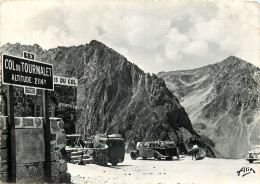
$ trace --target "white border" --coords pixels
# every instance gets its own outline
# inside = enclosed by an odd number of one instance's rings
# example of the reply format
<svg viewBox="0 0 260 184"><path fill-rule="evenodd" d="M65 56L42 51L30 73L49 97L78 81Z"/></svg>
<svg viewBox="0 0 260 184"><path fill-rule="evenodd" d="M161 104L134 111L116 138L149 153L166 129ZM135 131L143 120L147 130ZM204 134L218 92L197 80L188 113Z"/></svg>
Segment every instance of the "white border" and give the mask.
<svg viewBox="0 0 260 184"><path fill-rule="evenodd" d="M15 56L7 54L2 53L2 67L1 65L2 72L2 84L9 85L17 86L22 87L30 87L40 89L54 91L54 80L53 75L54 77L53 69L53 65L51 64L39 61L26 58L22 57ZM50 65L52 68L52 77L53 85L53 89L50 89L38 87L28 86L24 85L14 84L5 83L3 80L4 79L3 76L4 78L3 67L3 55L9 56L11 57L15 57L20 59L27 60L38 63L47 64L45 65Z"/></svg>

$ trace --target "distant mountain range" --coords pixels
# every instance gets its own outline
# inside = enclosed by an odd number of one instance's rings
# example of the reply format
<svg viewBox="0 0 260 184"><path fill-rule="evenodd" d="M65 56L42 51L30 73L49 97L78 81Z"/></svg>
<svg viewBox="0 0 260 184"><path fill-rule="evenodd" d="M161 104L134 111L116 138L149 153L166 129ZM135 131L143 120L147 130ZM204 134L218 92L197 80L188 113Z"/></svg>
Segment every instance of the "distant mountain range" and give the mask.
<svg viewBox="0 0 260 184"><path fill-rule="evenodd" d="M243 60L233 56L231 56L221 62L212 65L208 65L197 69L166 72L160 72L157 76L165 80L167 86L176 97L180 100L180 104L184 107L188 114L194 128L197 133L210 139L216 145L213 149L217 156L228 158L243 158L251 147L260 143L260 102L259 98L260 92L260 69L257 67Z"/></svg>
<svg viewBox="0 0 260 184"><path fill-rule="evenodd" d="M89 44L69 47L60 47L44 50L37 44L30 46L18 44L7 44L1 47L1 53L22 56L22 51L28 51L36 54L36 60L52 63L54 67L54 74L60 76L77 77L79 81L77 96L77 105L85 108L77 111L76 131L85 131L89 134L102 133L121 133L126 139L129 147L133 147L135 142L140 141L166 140L171 139L181 143L193 136L201 136L207 146L209 155L214 156L211 150L219 157L232 158L243 158L252 146L260 143L260 112L259 95L260 69L247 62L233 56L219 63L191 70L160 72L157 76L146 73L129 61L123 56L98 41L93 40Z"/></svg>
<svg viewBox="0 0 260 184"><path fill-rule="evenodd" d="M54 75L70 77L76 76L79 80L77 96L77 105L85 108L78 111L76 126L76 130L82 132L86 131L89 135L97 133L121 133L126 139L129 147L133 147L137 141L174 140L182 146L184 141L194 136L198 136L194 130L185 109L180 105L179 101L166 86L164 80L159 78L155 75L151 75L144 72L134 64L129 62L126 58L100 42L94 40L89 44L70 47L60 47L48 50L44 50L38 45L29 46L17 44L6 44L1 48L1 52L18 56L22 56L22 51L28 51L36 54L36 60L52 63L54 67ZM207 147L209 155L214 156L209 147Z"/></svg>

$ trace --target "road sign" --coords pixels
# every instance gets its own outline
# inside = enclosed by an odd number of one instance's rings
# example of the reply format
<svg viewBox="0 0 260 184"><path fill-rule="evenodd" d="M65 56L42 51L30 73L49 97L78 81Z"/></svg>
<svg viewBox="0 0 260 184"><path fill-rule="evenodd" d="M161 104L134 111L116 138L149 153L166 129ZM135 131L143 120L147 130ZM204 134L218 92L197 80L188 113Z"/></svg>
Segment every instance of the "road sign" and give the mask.
<svg viewBox="0 0 260 184"><path fill-rule="evenodd" d="M27 95L36 95L36 93L37 89L35 88L28 87L24 87L24 93Z"/></svg>
<svg viewBox="0 0 260 184"><path fill-rule="evenodd" d="M26 52L28 51L23 51L23 57L26 58L34 60L35 58L35 57L34 53Z"/></svg>
<svg viewBox="0 0 260 184"><path fill-rule="evenodd" d="M50 64L28 59L18 57L4 54L2 54L2 80L3 84L10 84L20 86L34 87L37 88L50 90L54 90L53 75L53 66Z"/></svg>
<svg viewBox="0 0 260 184"><path fill-rule="evenodd" d="M66 77L54 76L54 84L64 85L71 86L78 86L78 79L73 77L72 78Z"/></svg>

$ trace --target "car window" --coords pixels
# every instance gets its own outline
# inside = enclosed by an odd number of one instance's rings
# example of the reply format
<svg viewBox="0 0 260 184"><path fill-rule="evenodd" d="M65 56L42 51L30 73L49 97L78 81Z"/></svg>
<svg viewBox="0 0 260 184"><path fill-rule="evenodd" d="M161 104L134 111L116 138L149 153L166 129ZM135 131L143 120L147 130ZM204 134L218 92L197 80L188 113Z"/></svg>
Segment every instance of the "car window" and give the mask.
<svg viewBox="0 0 260 184"><path fill-rule="evenodd" d="M154 148L156 146L152 143L150 143L149 147L152 148Z"/></svg>
<svg viewBox="0 0 260 184"><path fill-rule="evenodd" d="M155 143L155 148L157 148L161 146L157 143Z"/></svg>
<svg viewBox="0 0 260 184"><path fill-rule="evenodd" d="M147 144L146 142L144 145L145 148L148 148L149 146L148 142Z"/></svg>
<svg viewBox="0 0 260 184"><path fill-rule="evenodd" d="M171 143L170 143L166 145L168 146L167 147L171 148L175 147L175 145Z"/></svg>

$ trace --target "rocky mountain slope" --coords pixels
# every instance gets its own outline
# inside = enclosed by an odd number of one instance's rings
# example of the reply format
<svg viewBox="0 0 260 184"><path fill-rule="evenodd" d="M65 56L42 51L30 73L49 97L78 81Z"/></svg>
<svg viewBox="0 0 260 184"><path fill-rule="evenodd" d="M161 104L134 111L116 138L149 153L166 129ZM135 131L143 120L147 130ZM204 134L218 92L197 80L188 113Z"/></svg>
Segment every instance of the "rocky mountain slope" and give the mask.
<svg viewBox="0 0 260 184"><path fill-rule="evenodd" d="M260 102L259 98L260 90L260 69L251 64L236 57L232 56L221 62L200 68L189 70L166 72L161 72L157 75L165 81L167 86L180 101L181 105L185 108L196 132L211 139L215 145L215 153L222 157L233 158L243 158L251 147L257 144L260 144Z"/></svg>
<svg viewBox="0 0 260 184"><path fill-rule="evenodd" d="M154 140L163 140L172 139L176 141L182 141L192 136L197 136L192 126L188 116L176 97L172 94L166 86L164 80L152 75L145 73L135 65L131 63L124 57L98 41L91 41L90 44L70 47L60 47L48 50L41 49L38 45L28 46L18 44L6 44L1 48L1 52L18 56L22 56L22 51L28 51L36 54L36 60L54 64L54 75L71 77L76 76L79 80L79 84L77 94L77 105L85 108L77 111L78 115L76 126L76 131L85 131L90 134L107 132L108 133L121 133L130 144L137 141Z"/></svg>

